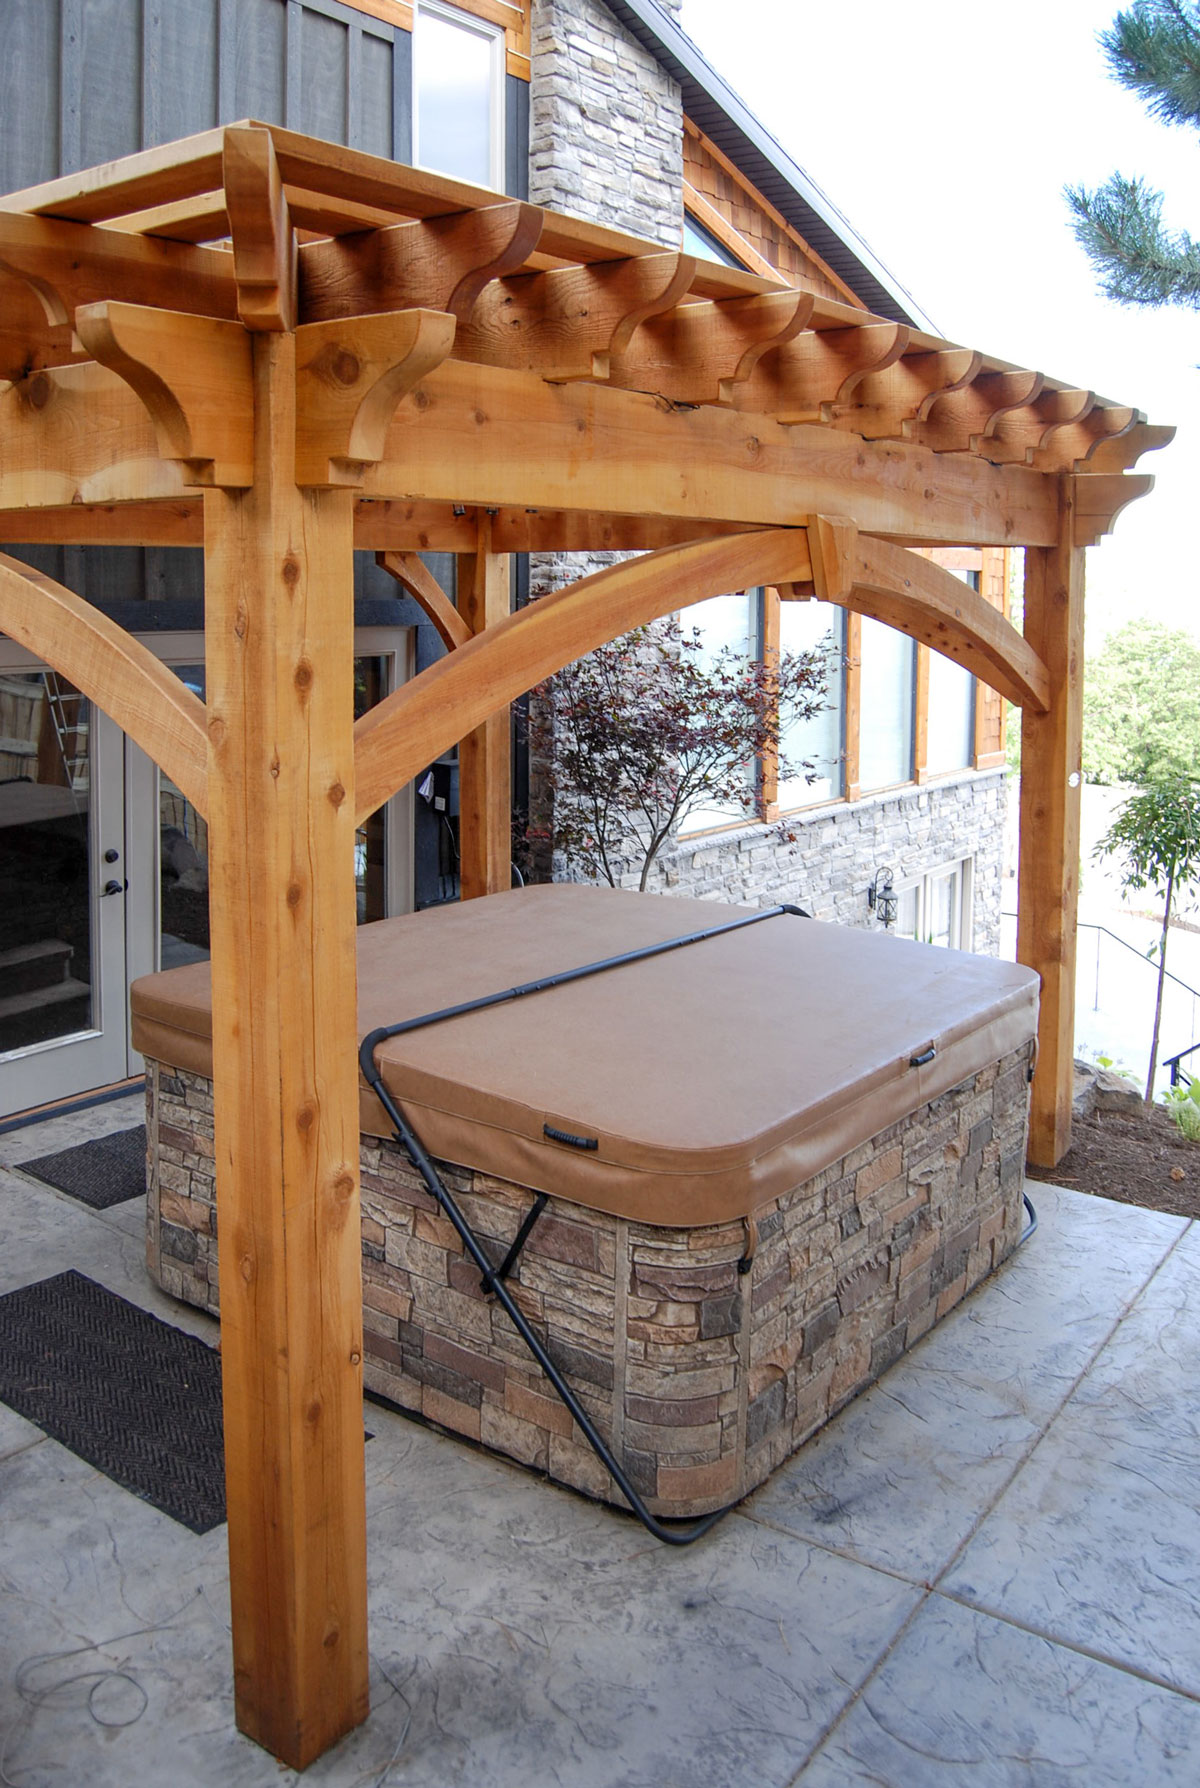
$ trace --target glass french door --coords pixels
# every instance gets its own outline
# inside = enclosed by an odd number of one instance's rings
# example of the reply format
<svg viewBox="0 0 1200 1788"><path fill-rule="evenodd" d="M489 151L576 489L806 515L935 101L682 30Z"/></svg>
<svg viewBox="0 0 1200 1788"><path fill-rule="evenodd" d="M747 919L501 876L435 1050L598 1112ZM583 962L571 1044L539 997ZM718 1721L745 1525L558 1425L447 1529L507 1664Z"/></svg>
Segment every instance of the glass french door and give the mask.
<svg viewBox="0 0 1200 1788"><path fill-rule="evenodd" d="M117 727L56 672L11 662L0 666L0 1116L121 1079L126 1074L126 843L124 833L123 736Z"/></svg>

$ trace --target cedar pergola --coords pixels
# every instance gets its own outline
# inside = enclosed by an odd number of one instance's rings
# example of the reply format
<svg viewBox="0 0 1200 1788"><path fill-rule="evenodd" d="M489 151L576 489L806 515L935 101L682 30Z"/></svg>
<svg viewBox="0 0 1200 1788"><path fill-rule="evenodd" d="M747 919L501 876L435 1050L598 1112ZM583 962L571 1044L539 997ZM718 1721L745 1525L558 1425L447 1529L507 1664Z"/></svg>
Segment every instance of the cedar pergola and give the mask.
<svg viewBox="0 0 1200 1788"><path fill-rule="evenodd" d="M761 583L870 615L955 658L1024 709L1018 956L1042 975L1040 1062L1033 1090L1031 1157L1052 1166L1069 1144L1079 797L1084 551L1152 481L1129 468L1172 436L1133 410L869 313L578 220L267 125L235 124L1 199L0 540L204 546L208 699L203 705L139 643L63 587L0 554L0 627L72 681L157 761L210 822L214 1056L227 1484L237 1718L243 1731L302 1768L368 1712L353 844L356 825L455 741L460 748L463 896L509 886L508 704L547 675L628 628L708 596ZM355 724L352 711L353 549L371 548L430 615L450 650ZM1027 548L1023 635L966 585L908 547L1017 545ZM634 549L641 553L509 615L506 554L537 550ZM416 556L424 549L461 553L456 609Z"/></svg>

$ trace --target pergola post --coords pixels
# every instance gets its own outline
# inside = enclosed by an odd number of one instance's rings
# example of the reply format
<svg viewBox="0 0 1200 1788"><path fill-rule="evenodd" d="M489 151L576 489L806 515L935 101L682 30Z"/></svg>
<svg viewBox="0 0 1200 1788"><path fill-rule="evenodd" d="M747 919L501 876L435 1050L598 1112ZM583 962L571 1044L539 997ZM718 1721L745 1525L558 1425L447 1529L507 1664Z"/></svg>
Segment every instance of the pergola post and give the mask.
<svg viewBox="0 0 1200 1788"><path fill-rule="evenodd" d="M239 1728L292 1766L301 1769L368 1713L356 1038L353 732L352 490L298 490L295 481L295 337L269 332L254 336L254 485L205 493L205 523L214 1082L226 1469L236 1707Z"/></svg>
<svg viewBox="0 0 1200 1788"><path fill-rule="evenodd" d="M1049 548L1027 548L1025 561L1024 636L1050 674L1050 706L1044 714L1027 707L1022 719L1017 958L1042 976L1038 1063L1032 1089L1028 1154L1031 1162L1046 1169L1055 1166L1070 1146L1073 1089L1074 1013L1082 767L1084 548L1075 544L1075 480L1063 478L1059 541Z"/></svg>
<svg viewBox="0 0 1200 1788"><path fill-rule="evenodd" d="M462 900L502 891L511 887L511 758L510 713L507 703L459 741L460 891ZM491 552L491 523L486 517L480 519L477 552L458 556L457 600L459 613L474 636L508 616L510 605L509 557Z"/></svg>

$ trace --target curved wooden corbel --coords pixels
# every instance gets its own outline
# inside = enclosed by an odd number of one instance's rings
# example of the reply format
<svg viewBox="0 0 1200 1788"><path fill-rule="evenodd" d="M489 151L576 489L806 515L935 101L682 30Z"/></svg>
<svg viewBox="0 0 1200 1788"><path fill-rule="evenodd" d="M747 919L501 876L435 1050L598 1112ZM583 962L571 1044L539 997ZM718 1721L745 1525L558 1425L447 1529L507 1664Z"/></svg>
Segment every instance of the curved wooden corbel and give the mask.
<svg viewBox="0 0 1200 1788"><path fill-rule="evenodd" d="M494 713L550 675L605 642L687 604L734 589L808 579L811 571L807 534L800 528L761 531L667 548L610 567L545 596L476 635L374 707L355 726L355 814L361 822L425 766Z"/></svg>
<svg viewBox="0 0 1200 1788"><path fill-rule="evenodd" d="M5 554L0 554L0 629L65 677L112 719L153 759L199 812L207 811L207 736L204 704L141 643L62 585Z"/></svg>
<svg viewBox="0 0 1200 1788"><path fill-rule="evenodd" d="M848 592L828 598L852 610L878 620L957 661L1017 705L1044 714L1050 707L1050 677L1046 666L1012 624L977 592L939 565L904 548L860 535L854 544L851 559L851 586Z"/></svg>
<svg viewBox="0 0 1200 1788"><path fill-rule="evenodd" d="M302 325L296 332L296 483L303 486L352 486L361 482L364 467L383 458L388 429L399 401L451 353L457 320L447 313L419 309Z"/></svg>
<svg viewBox="0 0 1200 1788"><path fill-rule="evenodd" d="M490 282L520 272L537 248L545 215L541 208L517 200L468 211L365 230L302 246L299 255L302 322L306 323L379 312L395 308L444 310L467 323L479 297Z"/></svg>
<svg viewBox="0 0 1200 1788"><path fill-rule="evenodd" d="M732 404L737 387L750 379L763 357L798 337L809 324L816 304L815 294L788 290L713 302L679 304L661 316L646 321L626 353L610 356L609 382L625 388L652 392L675 402Z"/></svg>
<svg viewBox="0 0 1200 1788"><path fill-rule="evenodd" d="M75 329L92 357L117 374L138 394L151 418L163 458L184 462L191 483L244 488L253 483L253 385L251 340L240 323L109 301L80 307L75 314Z"/></svg>
<svg viewBox="0 0 1200 1788"><path fill-rule="evenodd" d="M1093 545L1112 529L1119 515L1127 506L1150 492L1156 482L1150 474L1102 474L1078 475L1073 480L1075 495L1075 539L1079 546Z"/></svg>
<svg viewBox="0 0 1200 1788"><path fill-rule="evenodd" d="M473 636L471 629L417 553L404 550L376 552L376 563L399 583L422 609L449 650L455 650Z"/></svg>

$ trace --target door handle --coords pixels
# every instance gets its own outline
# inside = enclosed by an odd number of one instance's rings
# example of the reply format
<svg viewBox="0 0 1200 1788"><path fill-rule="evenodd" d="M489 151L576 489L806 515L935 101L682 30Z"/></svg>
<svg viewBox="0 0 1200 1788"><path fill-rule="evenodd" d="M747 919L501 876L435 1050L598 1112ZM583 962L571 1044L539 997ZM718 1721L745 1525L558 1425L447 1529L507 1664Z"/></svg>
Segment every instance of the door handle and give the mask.
<svg viewBox="0 0 1200 1788"><path fill-rule="evenodd" d="M102 898L124 893L128 887L128 880L109 879L106 883L101 894Z"/></svg>

